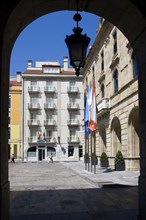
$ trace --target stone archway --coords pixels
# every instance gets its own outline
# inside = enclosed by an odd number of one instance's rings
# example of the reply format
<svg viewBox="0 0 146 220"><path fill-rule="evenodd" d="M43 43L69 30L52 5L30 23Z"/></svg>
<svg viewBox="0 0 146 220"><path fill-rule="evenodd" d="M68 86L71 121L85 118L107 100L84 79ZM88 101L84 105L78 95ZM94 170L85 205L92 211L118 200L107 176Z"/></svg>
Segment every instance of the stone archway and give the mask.
<svg viewBox="0 0 146 220"><path fill-rule="evenodd" d="M2 0L1 3L0 26L0 96L0 101L1 105L0 112L0 139L1 143L0 152L0 162L1 166L0 171L0 200L1 220L8 220L9 198L8 166L7 160L8 152L8 142L7 128L8 120L8 96L9 72L10 54L15 41L19 34L30 22L47 13L64 10L76 10L76 2L73 0L47 0L49 1L43 0L30 1L20 0L8 1ZM146 113L145 115L146 97L145 91L146 85L146 67L145 62L146 40L146 14L144 11L144 1L127 0L123 1L107 0L102 1L98 0L86 0L84 1L80 0L79 5L79 10L89 12L103 17L120 29L128 39L138 58L140 68L139 81L139 98L140 130L140 144L141 166L141 172L139 180L139 219L144 220L146 215L146 168L145 170L146 162L146 147L145 149L146 140L145 136L146 130Z"/></svg>
<svg viewBox="0 0 146 220"><path fill-rule="evenodd" d="M131 111L129 116L128 123L128 150L129 154L128 156L130 160L129 163L129 168L133 167L135 170L139 169L139 158L140 154L139 149L139 111L138 107L134 107Z"/></svg>
<svg viewBox="0 0 146 220"><path fill-rule="evenodd" d="M114 117L111 124L111 140L112 144L111 142L112 146L112 155L115 156L119 149L121 152L121 127L120 122L118 117Z"/></svg>

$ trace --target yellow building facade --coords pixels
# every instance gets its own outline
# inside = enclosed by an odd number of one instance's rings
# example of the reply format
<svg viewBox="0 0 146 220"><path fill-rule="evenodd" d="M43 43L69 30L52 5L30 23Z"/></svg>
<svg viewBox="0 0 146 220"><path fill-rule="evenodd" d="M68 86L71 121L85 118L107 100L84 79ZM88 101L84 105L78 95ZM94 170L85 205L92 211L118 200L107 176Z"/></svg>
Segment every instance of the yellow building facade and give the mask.
<svg viewBox="0 0 146 220"><path fill-rule="evenodd" d="M22 92L21 77L21 73L18 72L16 78L10 78L9 91L9 159L13 153L15 158L20 159L21 157L21 96Z"/></svg>

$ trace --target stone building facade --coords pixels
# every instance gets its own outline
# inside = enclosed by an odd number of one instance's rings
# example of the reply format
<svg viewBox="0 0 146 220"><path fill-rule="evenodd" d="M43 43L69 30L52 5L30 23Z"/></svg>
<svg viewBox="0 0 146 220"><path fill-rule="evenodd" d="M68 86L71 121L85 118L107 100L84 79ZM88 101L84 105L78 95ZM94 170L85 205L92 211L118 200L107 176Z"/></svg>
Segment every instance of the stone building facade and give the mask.
<svg viewBox="0 0 146 220"><path fill-rule="evenodd" d="M9 120L8 131L9 137L8 148L9 152L8 157L10 160L11 155L14 154L14 157L18 159L22 158L21 157L21 102L22 88L21 77L21 73L19 72L17 72L16 76L12 77L12 76L10 77L9 88Z"/></svg>
<svg viewBox="0 0 146 220"><path fill-rule="evenodd" d="M88 85L95 81L97 110L97 117L98 129L96 132L96 153L100 159L102 152L107 152L110 167L115 167L115 154L120 150L125 158L126 170L139 170L139 116L138 93L138 64L137 59L126 37L114 26L108 22L101 19L96 39L91 49L87 58L85 68L81 71L83 72L84 92L87 86Z"/></svg>
<svg viewBox="0 0 146 220"><path fill-rule="evenodd" d="M64 56L64 64L62 68L59 62L36 62L36 66L33 66L32 61L28 61L28 66L22 75L22 149L22 158L26 161L47 161L52 155L54 160L58 161L65 160L78 160L82 155L82 131L83 109L83 93L82 76L77 78L73 69L68 67L68 58Z"/></svg>

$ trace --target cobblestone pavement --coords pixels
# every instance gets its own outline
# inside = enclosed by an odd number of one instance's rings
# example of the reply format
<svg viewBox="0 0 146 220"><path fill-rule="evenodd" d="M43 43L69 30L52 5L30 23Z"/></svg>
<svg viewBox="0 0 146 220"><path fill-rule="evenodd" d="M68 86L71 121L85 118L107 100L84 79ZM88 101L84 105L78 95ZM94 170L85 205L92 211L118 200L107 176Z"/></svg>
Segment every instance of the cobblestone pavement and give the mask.
<svg viewBox="0 0 146 220"><path fill-rule="evenodd" d="M9 164L10 195L10 220L51 220L96 220L136 220L138 213L138 172L129 172L123 171L119 172L115 171L102 169L98 167L96 169L96 174L87 171L83 162L79 161L80 162L57 162L52 164L44 162L32 163L27 163L17 162L14 164Z"/></svg>

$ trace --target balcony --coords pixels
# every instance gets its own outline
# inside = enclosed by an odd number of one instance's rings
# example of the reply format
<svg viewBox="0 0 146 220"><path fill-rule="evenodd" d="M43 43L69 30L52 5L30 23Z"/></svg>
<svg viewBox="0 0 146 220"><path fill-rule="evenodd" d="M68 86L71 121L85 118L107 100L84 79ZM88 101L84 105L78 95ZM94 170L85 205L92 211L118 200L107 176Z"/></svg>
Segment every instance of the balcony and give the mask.
<svg viewBox="0 0 146 220"><path fill-rule="evenodd" d="M70 119L68 120L67 121L67 125L70 126L79 126L79 120L77 119Z"/></svg>
<svg viewBox="0 0 146 220"><path fill-rule="evenodd" d="M67 88L67 92L70 93L78 93L79 92L79 88L75 86L73 86L75 87L71 86Z"/></svg>
<svg viewBox="0 0 146 220"><path fill-rule="evenodd" d="M45 103L44 105L44 109L47 110L52 110L56 109L56 104L54 103Z"/></svg>
<svg viewBox="0 0 146 220"><path fill-rule="evenodd" d="M40 126L40 121L36 119L30 119L32 120L28 120L28 126Z"/></svg>
<svg viewBox="0 0 146 220"><path fill-rule="evenodd" d="M57 143L57 141L55 137L46 137L46 143Z"/></svg>
<svg viewBox="0 0 146 220"><path fill-rule="evenodd" d="M28 109L36 109L34 110L40 109L40 104L38 103L28 103Z"/></svg>
<svg viewBox="0 0 146 220"><path fill-rule="evenodd" d="M97 113L98 115L102 113L102 114L108 112L110 109L110 100L107 98L103 98L97 105Z"/></svg>
<svg viewBox="0 0 146 220"><path fill-rule="evenodd" d="M39 93L40 91L40 87L36 86L32 86L28 87L28 92L31 93Z"/></svg>
<svg viewBox="0 0 146 220"><path fill-rule="evenodd" d="M75 136L72 136L67 138L68 143L79 143L80 142L79 137Z"/></svg>
<svg viewBox="0 0 146 220"><path fill-rule="evenodd" d="M56 124L56 120L52 119L46 119L48 120L44 120L44 125L47 126L55 126Z"/></svg>
<svg viewBox="0 0 146 220"><path fill-rule="evenodd" d="M56 88L53 86L48 86L44 87L44 92L47 93L55 93L56 92Z"/></svg>
<svg viewBox="0 0 146 220"><path fill-rule="evenodd" d="M67 105L67 109L70 110L78 110L79 109L79 105L80 104L76 103L72 102L74 103L68 103Z"/></svg>

